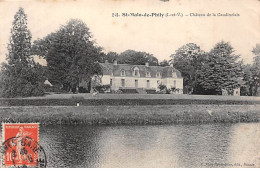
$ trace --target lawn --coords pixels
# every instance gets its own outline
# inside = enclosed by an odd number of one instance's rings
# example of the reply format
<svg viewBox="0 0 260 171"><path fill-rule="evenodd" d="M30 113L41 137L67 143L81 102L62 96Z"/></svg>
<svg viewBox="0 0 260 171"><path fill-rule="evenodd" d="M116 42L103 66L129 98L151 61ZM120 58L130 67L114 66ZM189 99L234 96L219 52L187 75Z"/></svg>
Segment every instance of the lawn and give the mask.
<svg viewBox="0 0 260 171"><path fill-rule="evenodd" d="M197 95L177 94L99 94L96 96L91 95L93 94L87 93L80 93L78 94L54 94L46 95L42 97L30 97L27 99L69 99L73 97L81 97L85 99L184 99L203 100L209 100L207 99L216 100L229 100L248 101L260 101L260 97L250 96L230 96L210 95Z"/></svg>
<svg viewBox="0 0 260 171"><path fill-rule="evenodd" d="M251 105L260 104L260 97L256 97L224 96L217 96L195 95L189 95L167 94L99 94L93 97L92 94L52 94L41 97L18 98L6 99L0 99L0 106L74 106L79 105L88 106L113 105L117 106L124 105L182 105L189 105L196 104L200 105L204 104L227 105Z"/></svg>

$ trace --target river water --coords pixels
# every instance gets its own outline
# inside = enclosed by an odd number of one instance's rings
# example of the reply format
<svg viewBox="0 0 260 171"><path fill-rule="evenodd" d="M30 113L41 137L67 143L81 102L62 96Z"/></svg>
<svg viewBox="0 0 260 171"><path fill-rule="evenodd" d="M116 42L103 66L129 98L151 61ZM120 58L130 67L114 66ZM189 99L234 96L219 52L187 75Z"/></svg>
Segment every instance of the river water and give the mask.
<svg viewBox="0 0 260 171"><path fill-rule="evenodd" d="M50 126L40 126L40 144L45 150L47 157L47 167L260 167L260 123L238 123L236 124L189 124L167 125L137 126Z"/></svg>

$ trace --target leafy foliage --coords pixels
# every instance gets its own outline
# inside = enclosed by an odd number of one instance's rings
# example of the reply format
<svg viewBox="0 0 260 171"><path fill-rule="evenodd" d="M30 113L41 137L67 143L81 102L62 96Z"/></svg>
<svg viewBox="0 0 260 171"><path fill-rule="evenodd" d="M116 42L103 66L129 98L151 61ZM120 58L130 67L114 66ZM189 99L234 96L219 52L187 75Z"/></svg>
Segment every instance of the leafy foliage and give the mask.
<svg viewBox="0 0 260 171"><path fill-rule="evenodd" d="M20 8L18 12L15 14L13 23L12 25L10 42L8 48L9 53L7 57L7 63L2 63L1 89L1 93L3 97L22 97L44 95L43 86L43 76L41 70L42 69L40 65L36 63L30 55L31 49L31 34L27 26L27 17L22 8Z"/></svg>
<svg viewBox="0 0 260 171"><path fill-rule="evenodd" d="M101 93L105 93L110 92L111 86L112 85L108 84L106 85L97 85L93 87L94 91Z"/></svg>
<svg viewBox="0 0 260 171"><path fill-rule="evenodd" d="M252 51L254 54L255 55L254 60L252 65L244 65L243 68L243 80L245 81L244 94L242 95L256 96L258 92L258 89L260 85L260 44L257 44L256 47L254 47Z"/></svg>
<svg viewBox="0 0 260 171"><path fill-rule="evenodd" d="M125 64L139 65L143 65L147 62L148 62L150 66L157 66L158 64L158 59L151 54L144 52L139 52L132 50L127 50L123 52L118 56L118 63Z"/></svg>
<svg viewBox="0 0 260 171"><path fill-rule="evenodd" d="M171 93L179 91L179 88L178 90L174 87L168 89L166 85L162 84L159 84L158 86L159 92L156 93L163 94L171 94Z"/></svg>
<svg viewBox="0 0 260 171"><path fill-rule="evenodd" d="M102 56L101 59L100 63L101 62L104 63L104 62L108 61L106 62L112 63L115 61L113 60L118 60L118 55L119 57L118 53L114 52L108 52L107 54Z"/></svg>
<svg viewBox="0 0 260 171"><path fill-rule="evenodd" d="M158 66L158 59L151 54L144 52L139 52L132 50L127 50L119 54L115 52L109 52L106 54L101 56L100 62L104 62L103 63L107 61L107 62L112 63L116 60L119 62L117 63L124 64L139 65L143 65L147 62L152 66Z"/></svg>
<svg viewBox="0 0 260 171"><path fill-rule="evenodd" d="M199 46L193 43L189 43L179 48L175 53L171 55L174 67L179 70L182 74L183 78L184 89L184 93L199 93L200 91L198 88L198 80L197 82L198 76L199 70L200 70L203 64L203 63L206 59L206 53L205 53L201 50Z"/></svg>
<svg viewBox="0 0 260 171"><path fill-rule="evenodd" d="M49 34L49 35L42 39L35 41L33 47L33 54L41 56L45 58L47 62L48 78L53 85L59 85L63 87L63 89L68 91L71 90L74 92L78 86L81 80L90 81L92 76L95 74L102 74L101 69L97 62L101 60L100 59L102 48L94 46L94 41L91 40L91 34L88 28L85 23L79 20L74 19L69 21L66 25L61 26L61 27L57 32Z"/></svg>
<svg viewBox="0 0 260 171"><path fill-rule="evenodd" d="M169 61L165 60L162 61L158 64L163 67L167 66L171 66L170 65Z"/></svg>
<svg viewBox="0 0 260 171"><path fill-rule="evenodd" d="M237 60L239 56L232 53L234 52L232 47L229 43L225 42L221 42L217 43L215 47L209 52L208 57L204 64L203 64L200 73L199 71L199 76L198 80L201 86L204 90L203 94L222 94L222 90L225 90L229 92L233 91L236 88L240 87L239 80L241 76L242 72L241 67L241 63L237 62Z"/></svg>
<svg viewBox="0 0 260 171"><path fill-rule="evenodd" d="M260 44L256 44L256 47L253 48L252 53L256 56L260 56ZM254 62L258 61L256 59L254 59ZM258 62L259 62L259 61Z"/></svg>
<svg viewBox="0 0 260 171"><path fill-rule="evenodd" d="M166 85L163 84L159 84L158 87L159 90L162 91L167 89Z"/></svg>
<svg viewBox="0 0 260 171"><path fill-rule="evenodd" d="M257 95L260 84L260 44L257 44L255 48L254 48L252 52L255 54L253 65L252 71L253 75L254 85L254 90L253 95Z"/></svg>
<svg viewBox="0 0 260 171"><path fill-rule="evenodd" d="M245 83L245 86L242 86L241 91L242 89L241 94L241 95L246 96L252 96L253 92L253 85L254 83L252 71L252 66L248 64L246 65L244 65L242 66L243 70L243 78L242 78Z"/></svg>

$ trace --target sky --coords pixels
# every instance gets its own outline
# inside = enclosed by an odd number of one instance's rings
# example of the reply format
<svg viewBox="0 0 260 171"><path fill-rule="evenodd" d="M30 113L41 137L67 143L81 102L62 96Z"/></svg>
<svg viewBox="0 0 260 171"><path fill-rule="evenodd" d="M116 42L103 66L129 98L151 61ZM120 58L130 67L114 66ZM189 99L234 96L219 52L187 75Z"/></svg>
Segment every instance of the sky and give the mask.
<svg viewBox="0 0 260 171"><path fill-rule="evenodd" d="M216 43L223 40L229 42L233 47L235 51L234 53L240 55L245 63L252 63L253 57L252 50L255 45L260 42L260 0L169 0L167 3L159 0L67 0L60 1L56 0L35 1L27 0L16 1L12 0L8 1L0 0L0 64L4 61L8 52L6 48L9 42L10 31L15 13L18 11L19 7L23 7L28 17L28 26L32 35L32 41L44 37L50 33L58 30L61 25L63 25L72 18L80 19L86 23L90 30L97 45L103 47L105 52L114 51L120 53L128 49L146 52L152 54L161 61L165 59L169 60L171 55L180 47L188 43L195 43L200 46L202 50L207 51L213 48ZM142 14L159 13L164 14L164 17L112 17L112 13L138 13ZM176 13L183 14L183 17L165 17L166 13ZM214 14L222 13L238 14L240 16L212 16ZM211 14L211 16L190 16L192 14Z"/></svg>

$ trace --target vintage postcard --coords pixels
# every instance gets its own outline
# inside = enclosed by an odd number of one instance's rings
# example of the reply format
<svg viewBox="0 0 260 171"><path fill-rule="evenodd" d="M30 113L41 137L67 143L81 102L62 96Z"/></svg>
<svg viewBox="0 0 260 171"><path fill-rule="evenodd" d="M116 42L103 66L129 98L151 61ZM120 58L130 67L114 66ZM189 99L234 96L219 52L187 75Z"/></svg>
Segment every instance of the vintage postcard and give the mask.
<svg viewBox="0 0 260 171"><path fill-rule="evenodd" d="M26 167L41 168L260 168L260 9L260 0L86 0L0 0L0 126L0 155L2 168L22 168Z"/></svg>

